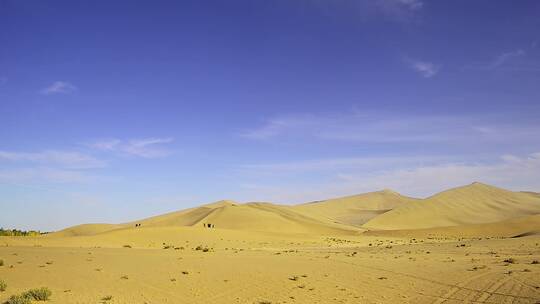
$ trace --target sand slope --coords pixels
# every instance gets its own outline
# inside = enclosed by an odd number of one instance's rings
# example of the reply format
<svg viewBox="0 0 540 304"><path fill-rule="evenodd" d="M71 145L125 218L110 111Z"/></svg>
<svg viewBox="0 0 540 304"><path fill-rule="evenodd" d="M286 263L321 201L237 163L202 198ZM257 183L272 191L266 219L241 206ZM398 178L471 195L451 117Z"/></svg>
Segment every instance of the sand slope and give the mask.
<svg viewBox="0 0 540 304"><path fill-rule="evenodd" d="M315 214L319 216L323 216L337 222L352 225L361 225L373 218L397 207L405 203L417 201L417 199L407 197L390 190L384 190L380 191L362 194L308 203L295 206L294 209L309 214Z"/></svg>
<svg viewBox="0 0 540 304"><path fill-rule="evenodd" d="M467 186L451 189L422 200L405 204L373 219L362 226L369 229L382 230L418 229L437 227L455 226L471 224L492 223L514 218L540 214L540 196L523 192L514 192L479 183L474 183Z"/></svg>
<svg viewBox="0 0 540 304"><path fill-rule="evenodd" d="M442 227L418 229L388 230L378 230L366 231L363 235L370 236L399 237L434 238L451 238L455 239L464 238L478 238L493 237L502 238L528 236L540 234L540 214L535 215L509 219L507 220L491 223L462 225L458 226Z"/></svg>
<svg viewBox="0 0 540 304"><path fill-rule="evenodd" d="M117 229L123 228L125 225L107 224L82 224L76 226L70 227L57 232L46 235L44 237L66 237L81 236L92 235L101 233Z"/></svg>
<svg viewBox="0 0 540 304"><path fill-rule="evenodd" d="M238 204L232 201L220 201L214 203L136 221L119 225L101 224L91 224L75 226L53 234L49 237L82 236L87 236L106 233L122 229L140 229L152 227L194 227L205 229L205 224L212 224L215 229L231 229L256 232L269 232L297 234L314 234L318 235L333 234L354 234L361 230L360 228L336 223L329 219L315 214L305 214L289 206L284 206L267 203L256 203Z"/></svg>
<svg viewBox="0 0 540 304"><path fill-rule="evenodd" d="M217 229L228 229L246 231L297 234L328 235L353 234L365 230L406 230L493 223L540 214L540 197L538 193L526 192L514 192L479 183L474 183L467 186L451 189L425 199L416 199L403 196L395 192L387 190L303 204L295 206L287 206L268 203L253 203L239 204L233 201L226 200L122 224L88 224L71 227L50 235L47 237L87 236L107 233L121 229L139 229L153 227L194 227L204 229L204 224L212 224ZM510 231L500 235L512 235Z"/></svg>
<svg viewBox="0 0 540 304"><path fill-rule="evenodd" d="M294 206L285 206L267 203L238 204L231 201L222 201L123 224L89 224L76 226L45 236L19 237L0 237L0 279L7 284L6 290L0 293L0 303L31 288L46 286L53 292L49 303L108 303L112 304L145 303L380 303L450 304L467 303L540 303L540 214L538 209L540 198L536 193L512 192L481 184L474 184L444 192L423 200L410 199L390 191L384 191ZM387 227L413 227L399 230L371 230L362 233L356 225L370 211L383 213L367 223ZM204 228L202 223L213 224L215 228Z"/></svg>
<svg viewBox="0 0 540 304"><path fill-rule="evenodd" d="M371 192L357 195L353 195L321 201L307 203L294 206L294 209L305 213L325 217L333 221L345 224L359 226L365 223L371 219L390 210L402 204L416 201L416 199L404 196L391 190L383 190L381 191Z"/></svg>
<svg viewBox="0 0 540 304"><path fill-rule="evenodd" d="M215 209L207 216L196 224L202 225L203 222L210 223L219 228L233 229L255 231L266 231L296 233L335 234L350 232L358 230L351 227L334 223L330 220L312 215L307 215L297 211L288 206L280 206L268 203L247 203L249 204L229 206Z"/></svg>
<svg viewBox="0 0 540 304"><path fill-rule="evenodd" d="M52 291L51 300L42 303L75 304L102 303L117 304L148 303L224 304L237 303L294 303L298 304L327 303L403 303L426 304L493 303L517 303L532 304L540 302L540 265L532 262L540 260L539 242L540 236L504 239L437 240L355 235L334 238L303 236L291 239L289 234L284 237L273 237L274 233L261 233L223 229L205 229L193 227L148 227L119 229L95 235L58 238L28 237L0 237L0 257L5 263L0 268L0 277L7 285L6 291L0 292L0 303L7 301L9 297L43 285ZM201 245L210 247L208 251L196 249Z"/></svg>

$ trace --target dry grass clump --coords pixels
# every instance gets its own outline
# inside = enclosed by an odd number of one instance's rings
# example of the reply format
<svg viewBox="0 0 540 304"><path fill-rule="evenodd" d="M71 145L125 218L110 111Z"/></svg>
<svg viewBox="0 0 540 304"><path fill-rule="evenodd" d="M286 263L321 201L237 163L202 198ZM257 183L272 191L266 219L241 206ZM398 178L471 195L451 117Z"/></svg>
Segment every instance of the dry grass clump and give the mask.
<svg viewBox="0 0 540 304"><path fill-rule="evenodd" d="M49 300L49 299L52 294L52 292L46 287L42 287L40 288L32 289L27 291L22 294L22 296L38 301L45 301Z"/></svg>
<svg viewBox="0 0 540 304"><path fill-rule="evenodd" d="M0 292L2 292L6 290L7 286L8 285L4 282L6 281L0 280Z"/></svg>
<svg viewBox="0 0 540 304"><path fill-rule="evenodd" d="M2 259L0 259L0 266L4 266L4 260Z"/></svg>
<svg viewBox="0 0 540 304"><path fill-rule="evenodd" d="M53 293L46 287L41 287L39 288L31 289L18 295L13 295L3 304L29 304L33 301L48 301Z"/></svg>
<svg viewBox="0 0 540 304"><path fill-rule="evenodd" d="M3 304L30 304L31 302L31 300L30 299L25 297L22 295L13 295Z"/></svg>

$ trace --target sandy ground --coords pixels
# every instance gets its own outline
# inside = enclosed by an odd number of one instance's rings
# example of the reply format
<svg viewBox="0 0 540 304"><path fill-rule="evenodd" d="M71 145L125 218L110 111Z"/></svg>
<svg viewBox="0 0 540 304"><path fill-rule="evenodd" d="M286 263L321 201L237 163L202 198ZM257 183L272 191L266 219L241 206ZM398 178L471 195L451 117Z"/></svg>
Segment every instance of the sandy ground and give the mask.
<svg viewBox="0 0 540 304"><path fill-rule="evenodd" d="M0 266L0 278L8 284L6 291L0 293L0 302L6 301L9 296L34 287L47 286L53 293L49 303L493 303L540 303L540 264L532 264L536 260L540 260L540 235L502 239L437 240L351 235L332 236L288 235L265 233L247 233L223 229L167 228L155 229L150 228L112 234L105 234L89 237L48 237L26 238L0 237L0 259L4 259L4 266ZM210 248L207 252L194 249L199 246ZM113 296L111 301L102 300L107 296ZM515 263L503 262L512 257Z"/></svg>

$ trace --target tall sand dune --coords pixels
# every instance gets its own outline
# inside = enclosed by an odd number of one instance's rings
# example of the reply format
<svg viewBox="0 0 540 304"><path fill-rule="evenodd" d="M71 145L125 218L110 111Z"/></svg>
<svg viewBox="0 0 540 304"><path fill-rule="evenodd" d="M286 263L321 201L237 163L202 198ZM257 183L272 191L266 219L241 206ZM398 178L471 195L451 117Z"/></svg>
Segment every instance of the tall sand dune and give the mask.
<svg viewBox="0 0 540 304"><path fill-rule="evenodd" d="M469 185L444 191L428 198L405 204L372 219L362 226L367 229L382 230L421 229L426 228L456 226L472 224L493 223L515 218L540 214L540 197L534 194L523 192L514 192L480 183L474 183Z"/></svg>
<svg viewBox="0 0 540 304"><path fill-rule="evenodd" d="M404 204L417 201L417 199L404 196L391 190L380 191L326 200L307 203L295 206L295 210L328 218L332 220L340 223L359 226L365 223L371 219L377 216Z"/></svg>
<svg viewBox="0 0 540 304"><path fill-rule="evenodd" d="M153 227L192 227L204 229L229 229L259 232L268 232L298 234L314 234L318 235L337 234L353 234L363 230L357 227L335 223L331 219L313 214L306 214L291 207L266 203L256 203L238 204L232 201L220 201L215 203L204 205L200 207L192 208L118 225L108 224L88 224L71 227L50 235L49 237L82 236L89 236L124 229L143 229ZM209 224L213 227L207 228Z"/></svg>
<svg viewBox="0 0 540 304"><path fill-rule="evenodd" d="M502 222L516 218L524 218L540 214L540 194L531 192L514 192L479 183L474 183L467 186L451 189L437 194L425 199L416 199L404 196L390 190L386 190L351 196L290 206L267 203L251 203L239 204L233 201L226 200L121 224L88 224L71 227L47 236L51 238L57 237L88 236L106 233L124 229L142 229L154 227L190 227L206 229L209 223L213 228L245 231L296 234L329 235L355 234L365 230L407 230L462 226L473 231L470 225ZM497 233L504 236L515 234L513 229L507 233ZM527 226L532 221L524 221L519 227ZM482 235L483 227L477 234Z"/></svg>

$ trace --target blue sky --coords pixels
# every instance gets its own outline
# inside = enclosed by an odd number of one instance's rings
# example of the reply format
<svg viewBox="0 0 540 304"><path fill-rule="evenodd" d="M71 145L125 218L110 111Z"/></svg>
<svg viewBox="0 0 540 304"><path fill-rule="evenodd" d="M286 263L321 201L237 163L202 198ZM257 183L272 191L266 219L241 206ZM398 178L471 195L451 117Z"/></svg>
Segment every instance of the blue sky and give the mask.
<svg viewBox="0 0 540 304"><path fill-rule="evenodd" d="M540 191L540 14L539 1L316 0L234 1L0 1L0 227L51 230L83 222L120 222L227 198L239 201L269 201L288 204L390 188L410 196L427 196L441 190L479 180L510 189Z"/></svg>

